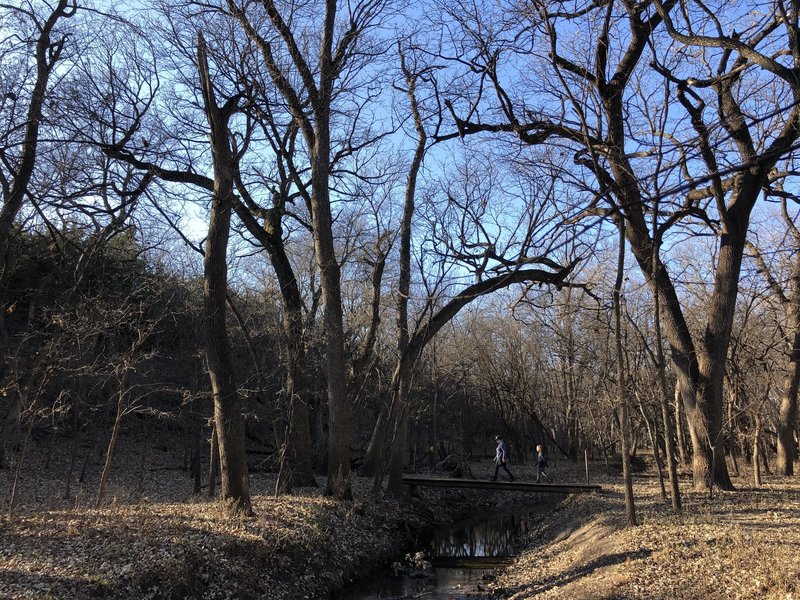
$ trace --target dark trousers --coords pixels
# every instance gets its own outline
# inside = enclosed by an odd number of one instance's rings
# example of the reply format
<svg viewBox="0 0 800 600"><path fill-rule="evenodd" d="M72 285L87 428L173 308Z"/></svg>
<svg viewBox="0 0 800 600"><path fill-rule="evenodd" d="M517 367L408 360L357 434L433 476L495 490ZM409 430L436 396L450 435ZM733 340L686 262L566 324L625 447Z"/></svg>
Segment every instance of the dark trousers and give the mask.
<svg viewBox="0 0 800 600"><path fill-rule="evenodd" d="M545 467L541 465L537 464L537 472L536 481L539 482L542 478L548 481L550 481L550 479L548 475L544 472Z"/></svg>
<svg viewBox="0 0 800 600"><path fill-rule="evenodd" d="M510 480L513 480L514 478L513 474L510 472L505 463L503 463L497 462L495 470L494 475L492 479L495 480L497 479L500 468L502 467L508 475Z"/></svg>

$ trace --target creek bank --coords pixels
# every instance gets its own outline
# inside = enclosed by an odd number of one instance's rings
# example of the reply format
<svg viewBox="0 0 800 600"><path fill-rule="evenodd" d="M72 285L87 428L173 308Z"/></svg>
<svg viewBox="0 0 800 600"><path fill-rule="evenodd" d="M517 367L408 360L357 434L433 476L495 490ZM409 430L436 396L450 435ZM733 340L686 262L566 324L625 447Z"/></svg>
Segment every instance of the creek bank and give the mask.
<svg viewBox="0 0 800 600"><path fill-rule="evenodd" d="M379 573L349 586L340 594L334 596L335 600L370 600L424 597L433 600L472 600L476 598L487 598L487 583L496 578L496 573L511 563L518 550L518 542L534 523L540 520L542 514L551 511L555 503L554 496L547 494L527 494L524 503L491 510L487 513L473 514L466 519L437 529L432 537L423 544L415 554L407 554L404 560L393 563L391 568L385 568Z"/></svg>
<svg viewBox="0 0 800 600"><path fill-rule="evenodd" d="M654 478L637 478L634 483L639 526L626 529L623 488L619 482L604 482L602 494L570 496L525 537L526 549L487 586L494 597L509 600L665 600L800 600L800 482L795 478L772 477L759 488L752 488L750 474L734 478L735 492L715 492L712 498L682 486L683 515L673 515L669 502L662 501Z"/></svg>
<svg viewBox="0 0 800 600"><path fill-rule="evenodd" d="M254 518L226 518L218 502L192 499L181 502L151 499L127 502L120 497L105 508L64 507L41 511L30 505L12 517L0 516L0 598L88 599L93 598L150 599L206 598L210 599L319 600L329 597L330 593L396 559L424 534L466 515L491 509L500 498L506 505L523 501L519 494L449 490L426 490L419 499L405 503L370 497L371 479L353 481L354 501L340 502L322 496L320 490L302 490L297 496L253 496ZM273 482L254 479L253 489L272 489Z"/></svg>

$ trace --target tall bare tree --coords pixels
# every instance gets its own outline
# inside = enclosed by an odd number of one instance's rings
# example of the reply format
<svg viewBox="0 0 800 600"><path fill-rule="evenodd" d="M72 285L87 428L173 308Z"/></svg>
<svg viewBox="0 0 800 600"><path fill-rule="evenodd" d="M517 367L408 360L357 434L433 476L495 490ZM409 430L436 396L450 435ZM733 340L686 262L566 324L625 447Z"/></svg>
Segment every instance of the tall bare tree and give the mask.
<svg viewBox="0 0 800 600"><path fill-rule="evenodd" d="M790 214L786 196L781 201L781 212L788 234L794 256L788 270L788 281L784 284L777 278L774 270L767 262L764 255L755 243L748 243L748 249L752 252L761 272L766 279L772 296L777 299L784 313L784 322L778 326L786 345L787 364L779 406L777 446L777 463L776 468L779 474L789 476L794 475L794 462L797 451L796 435L798 410L797 406L798 386L800 386L800 233L794 220Z"/></svg>
<svg viewBox="0 0 800 600"><path fill-rule="evenodd" d="M796 34L797 6L778 1L753 25L740 24L741 33L724 26L705 4L689 2L676 12L677 2L623 2L588 5L571 13L549 2L532 2L519 16L550 46L548 71L558 102L536 108L524 88L504 82L504 56L532 53L521 42L511 43L498 30L463 27L477 53L469 63L485 84L469 103L463 102L463 117L451 110L462 135L509 132L528 145L563 143L576 149L574 164L594 178L585 215L597 215L603 202L611 206L607 216L627 222L626 235L636 261L658 295L665 333L678 376L692 436L694 484L702 489L712 484L732 488L723 453L723 377L742 256L751 212L777 161L791 152L798 137L798 100L800 92L794 68L800 51ZM720 240L715 256L713 292L704 315L706 322L702 336L692 337L678 289L665 261L663 241L678 223L708 224ZM675 171L647 161L659 139L647 144L633 131L637 116L651 108L635 101L639 88L657 80L643 58L651 46L655 53L655 68L669 83L690 125L672 151L688 185L678 185ZM787 91L791 99L757 122L747 123L745 104L755 100L746 81L751 77L770 76L773 88ZM680 197L654 234L647 226L647 210L653 199L653 180L674 182L670 197ZM593 51L561 38L576 34L578 22L586 24L592 33ZM704 116L705 105L713 102L720 127L713 129ZM689 56L691 52L706 52L707 73L692 73L700 64ZM493 109L486 110L482 90L492 90L496 99ZM771 54L782 34L790 53ZM467 25L481 16L460 13L455 16ZM701 179L689 175L701 164L707 174ZM723 158L736 166L724 170L718 165ZM671 45L663 36L665 32L676 41ZM664 54L670 64L658 64ZM641 152L631 150L635 139ZM713 90L713 94L700 94L697 90ZM674 140L682 131L672 130ZM574 181L582 189L587 182Z"/></svg>
<svg viewBox="0 0 800 600"><path fill-rule="evenodd" d="M0 190L2 194L2 206L0 210L0 378L5 376L9 343L5 317L8 310L13 310L13 300L7 297L6 288L17 253L13 252L11 244L17 219L32 191L31 187L40 151L40 130L53 74L65 58L64 52L68 41L68 33L59 29L62 22L74 16L77 10L77 0L59 0L55 4L26 2L4 3L0 6L8 32L0 45L4 63L8 65L2 80L3 91L0 100ZM9 402L7 413L4 417L0 444L4 444L10 428L15 428L21 400L14 392L6 396ZM4 463L3 449L0 448L0 468Z"/></svg>
<svg viewBox="0 0 800 600"><path fill-rule="evenodd" d="M352 402L348 392L341 289L341 269L334 237L331 189L331 166L336 158L335 141L332 137L333 112L339 95L365 65L365 58L378 53L377 47L369 47L367 37L384 16L385 0L367 0L345 5L333 0L327 0L319 12L313 10L308 20L292 12L292 6L282 6L272 0L255 3L227 0L227 8L260 51L265 68L301 133L310 165L310 206L315 253L320 273L324 316L325 346L329 424L327 493L339 497L351 496L349 443ZM358 128L358 115L353 115L344 129L351 131ZM309 39L299 37L311 31L320 32Z"/></svg>
<svg viewBox="0 0 800 600"><path fill-rule="evenodd" d="M203 35L199 32L197 42L197 61L206 114L210 130L214 183L204 264L204 288L206 331L206 355L214 402L215 424L221 467L221 490L223 499L230 500L237 511L251 512L249 473L245 448L245 437L242 404L231 360L226 318L228 266L227 255L231 216L233 210L236 164L235 149L229 128L229 121L236 110L240 98L234 96L222 106L218 105L209 68L207 49Z"/></svg>

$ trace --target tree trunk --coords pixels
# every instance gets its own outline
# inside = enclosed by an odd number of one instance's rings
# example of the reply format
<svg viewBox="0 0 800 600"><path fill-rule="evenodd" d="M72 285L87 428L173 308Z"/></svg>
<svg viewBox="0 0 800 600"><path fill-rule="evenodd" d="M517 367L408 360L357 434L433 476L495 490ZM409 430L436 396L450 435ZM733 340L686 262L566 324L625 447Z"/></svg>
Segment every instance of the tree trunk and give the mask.
<svg viewBox="0 0 800 600"><path fill-rule="evenodd" d="M352 406L348 391L346 376L347 364L344 346L343 315L341 292L341 272L335 249L329 187L330 173L330 105L323 103L315 107L314 135L311 153L311 206L315 254L320 274L320 281L324 306L323 319L325 346L329 420L328 427L328 473L326 494L339 498L348 498L352 496L349 446ZM328 47L323 53L320 78L320 97L327 97L333 84L331 59ZM328 2L328 10L335 12L335 6ZM325 19L331 19L335 16L329 13ZM326 37L333 32L326 30Z"/></svg>
<svg viewBox="0 0 800 600"><path fill-rule="evenodd" d="M749 213L735 217L737 212L730 209L725 230L721 237L714 287L709 309L709 317L703 340L704 351L700 357L699 364L700 380L706 382L696 392L698 415L690 422L700 426L697 436L706 435L705 444L700 447L707 451L699 452L695 447L695 457L703 453L705 460L713 461L713 470L711 474L717 487L724 490L732 490L733 486L729 476L725 456L723 417L723 387L727 355L732 329ZM695 476L699 475L696 463Z"/></svg>
<svg viewBox="0 0 800 600"><path fill-rule="evenodd" d="M379 411L367 449L364 461L359 470L360 475L366 477L374 477L380 467L382 459L382 452L385 447L388 435L388 409L384 404Z"/></svg>
<svg viewBox="0 0 800 600"><path fill-rule="evenodd" d="M95 504L95 508L100 508L104 497L106 484L109 476L114 453L122 420L125 413L127 392L127 381L130 368L126 367L120 382L120 388L118 392L117 407L111 435L106 452L106 456L104 466L101 475Z"/></svg>
<svg viewBox="0 0 800 600"><path fill-rule="evenodd" d="M244 419L230 355L226 317L227 295L227 254L233 198L234 164L228 127L230 112L221 110L215 99L209 71L205 43L202 34L198 34L198 63L206 113L210 128L214 182L204 263L204 302L205 310L206 356L211 384L221 469L221 491L223 500L230 502L232 510L251 513L249 476L245 447Z"/></svg>
<svg viewBox="0 0 800 600"><path fill-rule="evenodd" d="M685 437L684 422L685 418L684 411L684 407L680 383L678 378L675 383L674 398L674 408L675 416L674 429L679 460L681 465L688 465L688 458L686 453L687 447L687 443Z"/></svg>
<svg viewBox="0 0 800 600"><path fill-rule="evenodd" d="M625 366L622 342L621 296L624 277L625 245L625 224L622 220L619 224L619 246L617 270L613 293L613 302L615 322L615 339L617 379L616 383L617 401L620 408L620 426L622 459L625 494L626 520L628 528L637 524L630 463L630 447L629 406L625 383Z"/></svg>
<svg viewBox="0 0 800 600"><path fill-rule="evenodd" d="M783 389L780 402L778 423L777 456L776 470L779 475L790 476L794 475L794 459L797 449L794 436L797 425L797 405L798 387L800 383L800 288L793 294L791 310L793 314L789 324L793 332L792 337L793 341L789 356L788 372L784 380ZM800 280L800 272L795 278ZM800 265L795 270L800 271Z"/></svg>
<svg viewBox="0 0 800 600"><path fill-rule="evenodd" d="M218 441L215 424L212 423L210 442L210 460L209 475L208 494L209 498L214 498L216 495L216 489L217 475L219 468L219 458Z"/></svg>
<svg viewBox="0 0 800 600"><path fill-rule="evenodd" d="M398 379L395 391L397 406L395 430L391 440L390 453L388 464L388 471L387 492L395 496L401 496L403 489L402 484L407 446L409 410L408 395L411 377L411 370L407 364L398 365Z"/></svg>
<svg viewBox="0 0 800 600"><path fill-rule="evenodd" d="M754 421L754 427L752 453L753 481L755 487L759 487L762 485L760 463L760 450L762 426L762 419L759 411L755 416Z"/></svg>

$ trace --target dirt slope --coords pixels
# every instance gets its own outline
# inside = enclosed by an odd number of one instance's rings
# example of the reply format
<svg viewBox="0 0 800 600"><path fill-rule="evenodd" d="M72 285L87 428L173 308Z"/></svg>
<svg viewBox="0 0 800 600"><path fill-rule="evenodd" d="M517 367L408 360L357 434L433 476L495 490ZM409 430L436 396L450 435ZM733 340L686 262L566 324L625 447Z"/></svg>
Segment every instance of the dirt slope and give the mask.
<svg viewBox="0 0 800 600"><path fill-rule="evenodd" d="M526 539L526 548L514 566L507 570L493 585L495 596L517 600L567 598L577 600L621 599L762 599L787 600L800 598L800 482L797 478L782 480L775 478L759 489L750 488L746 479L739 478L736 492L715 492L712 498L683 489L684 515L677 517L672 514L668 503L662 501L653 479L638 479L635 488L639 527L625 528L622 486L605 482L602 495L572 497L543 520L538 531Z"/></svg>

